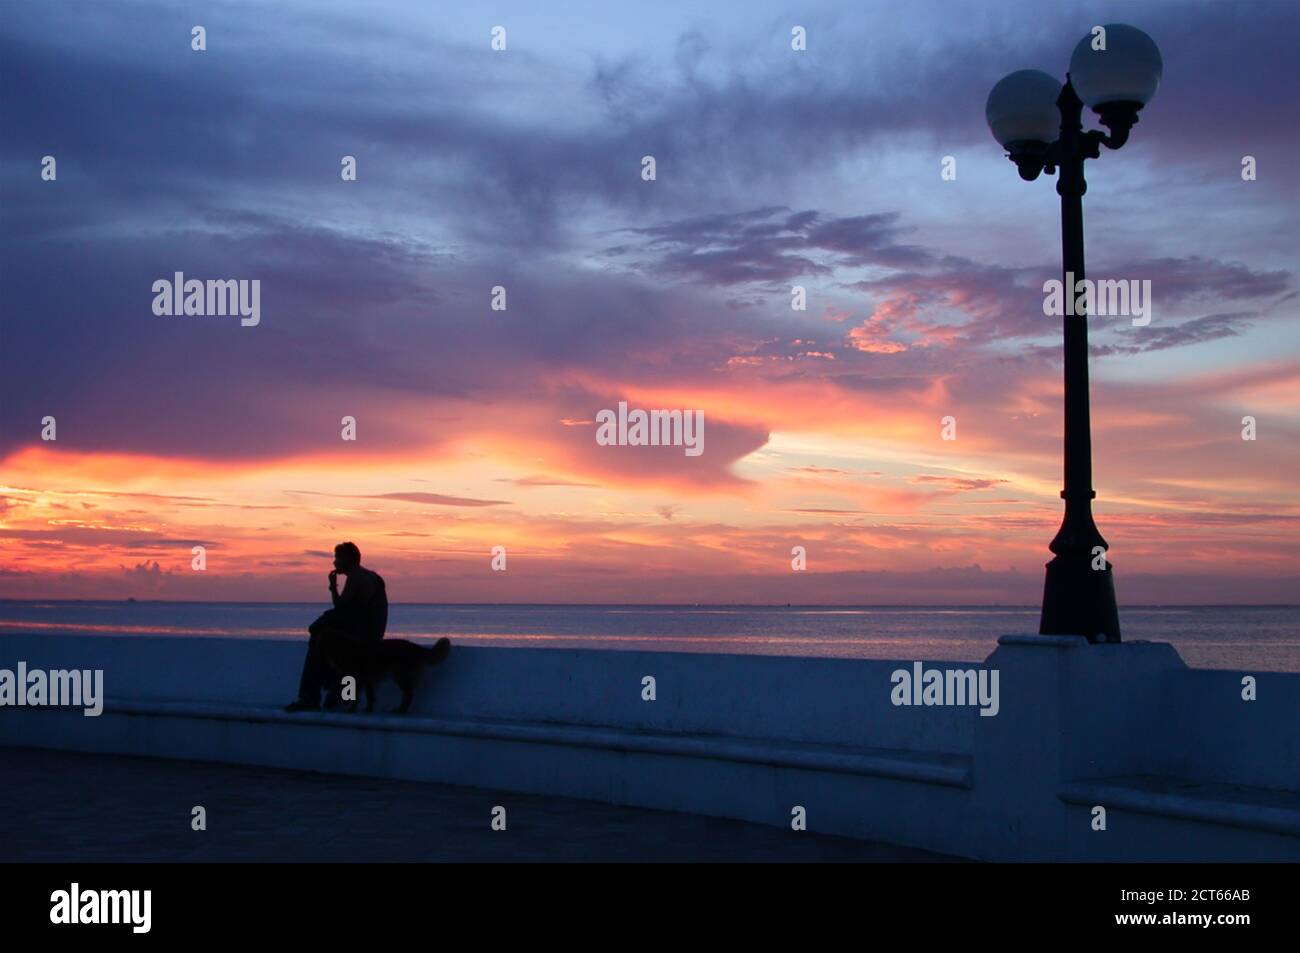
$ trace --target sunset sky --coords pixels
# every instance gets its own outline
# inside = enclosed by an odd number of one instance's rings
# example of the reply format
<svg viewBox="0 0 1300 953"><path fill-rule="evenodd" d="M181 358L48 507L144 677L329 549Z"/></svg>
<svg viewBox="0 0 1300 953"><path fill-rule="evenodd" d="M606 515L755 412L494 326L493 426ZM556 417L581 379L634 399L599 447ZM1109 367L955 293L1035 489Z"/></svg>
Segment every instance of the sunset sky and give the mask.
<svg viewBox="0 0 1300 953"><path fill-rule="evenodd" d="M1279 3L772 3L314 3L16 3L0 23L0 321L0 598L320 599L333 543L353 539L398 602L1036 603L1061 511L1061 319L1043 316L1043 281L1060 276L1059 202L1052 177L1023 183L983 123L988 89L1015 68L1064 73L1073 45L1096 23L1133 22L1161 46L1165 79L1125 148L1089 163L1085 215L1089 276L1152 281L1151 325L1098 316L1091 321L1095 508L1124 603L1295 602L1300 574L1300 300L1297 296L1300 5ZM594 417L623 399L634 407L704 410L706 451L596 445ZM261 280L261 321L153 314L153 281L185 276ZM791 571L791 547L807 548L807 572ZM340 179L342 156L357 157L357 181ZM791 286L807 288L807 311L791 310ZM193 25L207 28L207 51L190 50ZM807 28L808 51L791 51L793 26ZM191 570L192 546L207 548L207 571ZM491 571L492 547L506 547L508 570ZM494 25L507 28L507 51L489 48ZM490 309L492 287L507 288L507 311ZM357 441L340 439L343 416L357 418ZM44 155L57 158L57 181L41 181ZM1258 440L1241 439L1244 415L1257 418ZM57 441L41 440L43 417L57 419ZM656 181L642 180L642 156L656 157ZM1256 157L1258 180L1242 181L1245 155ZM941 439L943 417L956 417L957 440ZM941 179L942 157L956 158L956 180Z"/></svg>

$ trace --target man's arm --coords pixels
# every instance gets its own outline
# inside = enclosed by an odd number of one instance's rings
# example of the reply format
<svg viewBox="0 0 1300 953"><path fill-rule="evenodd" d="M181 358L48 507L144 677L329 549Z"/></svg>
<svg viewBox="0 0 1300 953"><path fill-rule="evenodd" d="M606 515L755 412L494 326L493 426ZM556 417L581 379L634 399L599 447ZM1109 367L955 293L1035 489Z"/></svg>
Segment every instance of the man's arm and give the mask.
<svg viewBox="0 0 1300 953"><path fill-rule="evenodd" d="M341 595L337 588L337 573L331 571L330 578L330 588L333 605L335 609L344 609L351 608L364 604L367 600L367 580L363 573L359 572L347 576Z"/></svg>

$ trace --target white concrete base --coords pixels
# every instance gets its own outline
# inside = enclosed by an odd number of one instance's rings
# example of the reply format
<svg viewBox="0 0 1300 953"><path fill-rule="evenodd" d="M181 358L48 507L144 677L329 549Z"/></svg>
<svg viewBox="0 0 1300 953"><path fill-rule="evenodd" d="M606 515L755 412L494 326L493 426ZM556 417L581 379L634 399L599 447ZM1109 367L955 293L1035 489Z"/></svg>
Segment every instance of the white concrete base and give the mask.
<svg viewBox="0 0 1300 953"><path fill-rule="evenodd" d="M786 826L796 805L806 810L808 829L993 860L1300 860L1300 675L1259 673L1257 702L1241 700L1241 673L1189 671L1169 645L1146 643L1092 646L1072 637L1009 636L985 663L931 662L925 667L998 669L999 714L982 718L975 707L893 705L891 673L913 663L639 652L456 648L446 665L428 674L411 715L285 714L277 707L293 695L304 644L257 640L96 636L0 635L0 668L103 668L107 710L95 719L70 709L0 707L0 744L264 765L356 775L436 781L698 813ZM1093 808L1106 808L1106 830L1094 830ZM645 676L655 678L656 700L643 700ZM396 700L393 690L381 697L381 709Z"/></svg>

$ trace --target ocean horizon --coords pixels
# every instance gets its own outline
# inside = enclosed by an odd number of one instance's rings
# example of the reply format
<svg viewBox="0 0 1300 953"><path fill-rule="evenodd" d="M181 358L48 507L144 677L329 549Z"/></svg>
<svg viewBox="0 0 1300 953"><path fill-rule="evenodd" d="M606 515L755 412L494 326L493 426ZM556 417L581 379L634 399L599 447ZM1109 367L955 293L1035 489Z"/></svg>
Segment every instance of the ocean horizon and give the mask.
<svg viewBox="0 0 1300 953"><path fill-rule="evenodd" d="M426 642L444 636L468 645L778 655L811 657L980 661L995 649L1000 635L1037 633L1040 609L1033 605L850 605L479 603L392 603L387 635ZM306 627L328 604L315 602L195 602L136 600L4 600L0 600L0 633L57 633L153 636L306 639ZM1124 641L1169 641L1191 667L1300 672L1300 605L1133 605L1120 611Z"/></svg>

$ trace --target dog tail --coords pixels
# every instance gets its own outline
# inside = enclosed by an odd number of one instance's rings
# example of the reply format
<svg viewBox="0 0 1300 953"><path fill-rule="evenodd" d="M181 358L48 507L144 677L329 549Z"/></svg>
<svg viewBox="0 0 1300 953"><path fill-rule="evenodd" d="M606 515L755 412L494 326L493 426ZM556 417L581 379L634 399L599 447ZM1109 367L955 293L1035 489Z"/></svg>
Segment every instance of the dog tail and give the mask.
<svg viewBox="0 0 1300 953"><path fill-rule="evenodd" d="M441 637L433 646L427 650L425 661L426 665L433 666L437 665L445 661L449 654L451 649L451 643L448 637Z"/></svg>

